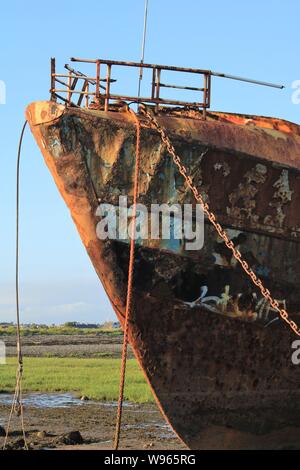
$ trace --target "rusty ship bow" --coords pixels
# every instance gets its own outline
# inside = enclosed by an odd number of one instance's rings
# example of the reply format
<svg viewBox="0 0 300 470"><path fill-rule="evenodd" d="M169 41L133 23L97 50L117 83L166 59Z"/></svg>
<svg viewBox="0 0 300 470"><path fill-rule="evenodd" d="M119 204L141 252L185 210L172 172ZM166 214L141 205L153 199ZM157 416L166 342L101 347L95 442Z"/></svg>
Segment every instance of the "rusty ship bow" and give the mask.
<svg viewBox="0 0 300 470"><path fill-rule="evenodd" d="M163 415L183 442L191 449L236 449L279 448L300 446L300 367L292 362L294 334L255 288L209 222L205 219L203 248L198 250L186 250L184 244L176 240L149 240L137 243L134 270L134 305L129 326L130 343ZM197 186L236 246L273 295L295 321L299 321L300 229L300 126L277 119L221 113L205 113L205 119L192 112L159 112L157 118L168 134ZM117 205L121 195L132 199L136 134L135 122L122 103L110 108L104 104L84 108L59 104L53 100L33 103L25 111L32 132L58 188L71 214L80 236L121 324L124 320L128 271L129 245L126 240L100 240L95 232L100 218L97 214L98 202ZM141 118L141 163L139 185L139 201L148 207L153 203L193 203L193 199L156 132L145 119Z"/></svg>

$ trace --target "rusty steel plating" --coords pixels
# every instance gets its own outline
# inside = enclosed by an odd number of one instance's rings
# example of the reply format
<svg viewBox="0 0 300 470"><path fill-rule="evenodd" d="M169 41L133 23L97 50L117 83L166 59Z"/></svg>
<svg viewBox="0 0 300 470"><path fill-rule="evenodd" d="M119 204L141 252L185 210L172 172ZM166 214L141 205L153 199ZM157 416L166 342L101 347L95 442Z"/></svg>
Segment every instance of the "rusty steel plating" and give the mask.
<svg viewBox="0 0 300 470"><path fill-rule="evenodd" d="M193 193L196 201L200 203L207 217L225 243L228 249L232 251L234 257L239 263L243 269L250 278L255 286L259 288L263 297L267 300L274 310L278 312L283 321L286 322L296 335L300 336L300 329L296 323L289 318L288 312L284 309L279 307L279 302L273 298L270 292L263 284L260 278L258 278L247 262L243 259L241 253L235 246L233 242L229 239L227 234L223 227L218 223L214 214L210 209L208 204L204 202L202 195L194 185L192 177L188 173L188 171L182 163L180 158L177 154L175 149L165 131L163 127L159 123L150 110L145 107L145 105L141 105L139 110L156 129L160 135L162 141L165 145L180 173L184 178L187 185Z"/></svg>

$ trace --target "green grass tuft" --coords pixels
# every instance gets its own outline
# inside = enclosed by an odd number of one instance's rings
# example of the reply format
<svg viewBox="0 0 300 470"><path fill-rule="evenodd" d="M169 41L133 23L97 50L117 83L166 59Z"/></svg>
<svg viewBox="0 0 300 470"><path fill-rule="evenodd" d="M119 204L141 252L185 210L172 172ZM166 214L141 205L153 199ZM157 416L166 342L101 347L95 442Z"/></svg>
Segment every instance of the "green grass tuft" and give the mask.
<svg viewBox="0 0 300 470"><path fill-rule="evenodd" d="M105 401L113 401L118 400L120 371L121 360L108 358L24 358L24 373L23 392L72 392L79 396L86 395L91 399ZM127 367L125 393L125 400L138 403L146 403L153 402L153 397L149 387L135 359L129 359L127 363ZM9 358L6 365L0 366L0 392L14 392L15 383L16 359Z"/></svg>

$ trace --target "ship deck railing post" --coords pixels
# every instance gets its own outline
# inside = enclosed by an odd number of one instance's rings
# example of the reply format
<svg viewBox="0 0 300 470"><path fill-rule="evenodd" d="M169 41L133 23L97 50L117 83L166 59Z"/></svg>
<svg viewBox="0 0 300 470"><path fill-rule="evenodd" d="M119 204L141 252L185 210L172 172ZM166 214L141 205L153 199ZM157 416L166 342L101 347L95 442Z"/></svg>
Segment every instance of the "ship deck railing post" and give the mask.
<svg viewBox="0 0 300 470"><path fill-rule="evenodd" d="M77 107L78 106L80 107L82 103L84 96L86 96L85 93L87 86L88 82L89 81L85 80L82 87L81 92L79 92L79 98L77 103Z"/></svg>
<svg viewBox="0 0 300 470"><path fill-rule="evenodd" d="M51 101L57 101L57 98L55 92L56 74L56 60L55 58L51 58L51 86L50 91L51 97Z"/></svg>
<svg viewBox="0 0 300 470"><path fill-rule="evenodd" d="M90 107L89 106L89 83L90 82L86 81L86 84L84 92L85 91L88 93L84 96L86 96L85 105L86 108Z"/></svg>
<svg viewBox="0 0 300 470"><path fill-rule="evenodd" d="M97 100L100 104L100 60L97 60L96 65L96 102Z"/></svg>
<svg viewBox="0 0 300 470"><path fill-rule="evenodd" d="M106 92L105 105L105 112L107 112L109 108L110 89L111 73L112 66L111 64L107 64L106 84L106 89L105 94Z"/></svg>
<svg viewBox="0 0 300 470"><path fill-rule="evenodd" d="M154 67L152 71L152 84L151 99L154 100L155 98L156 79L156 68Z"/></svg>
<svg viewBox="0 0 300 470"><path fill-rule="evenodd" d="M69 70L68 79L68 103L69 107L71 105L72 91L72 74Z"/></svg>
<svg viewBox="0 0 300 470"><path fill-rule="evenodd" d="M206 73L204 73L204 78L203 95L203 119L206 120L207 109L207 105L208 87L208 78Z"/></svg>
<svg viewBox="0 0 300 470"><path fill-rule="evenodd" d="M161 73L161 69L159 68L157 68L157 74L156 72L157 77L156 82L156 100L158 101L160 97L160 87ZM157 102L155 108L157 113L159 110L159 103Z"/></svg>
<svg viewBox="0 0 300 470"><path fill-rule="evenodd" d="M207 103L207 107L210 108L211 98L211 73L208 73L208 90Z"/></svg>

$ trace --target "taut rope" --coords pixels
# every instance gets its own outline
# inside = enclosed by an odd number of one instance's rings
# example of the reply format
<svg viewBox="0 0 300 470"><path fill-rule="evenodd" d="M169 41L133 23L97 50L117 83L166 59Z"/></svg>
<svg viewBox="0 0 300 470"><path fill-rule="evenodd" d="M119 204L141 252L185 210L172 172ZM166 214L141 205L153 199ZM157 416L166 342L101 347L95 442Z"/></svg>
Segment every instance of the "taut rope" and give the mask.
<svg viewBox="0 0 300 470"><path fill-rule="evenodd" d="M9 433L12 417L14 412L20 417L25 450L29 450L26 439L26 434L24 424L24 418L22 398L23 361L21 340L20 327L20 316L19 293L19 217L20 195L20 164L23 138L27 122L25 120L21 133L19 143L17 161L16 188L16 249L15 256L16 260L15 271L15 285L16 307L17 344L17 355L18 365L16 375L16 383L14 395L8 421L5 438L3 446L3 450L6 449Z"/></svg>
<svg viewBox="0 0 300 470"><path fill-rule="evenodd" d="M139 180L140 147L140 123L139 119L133 110L130 109L136 123L136 151L135 166L134 183L133 204L130 239L130 253L129 260L128 279L125 318L123 343L121 369L120 384L117 419L116 425L114 446L115 450L118 450L119 446L122 415L124 394L124 390L126 370L128 339L129 320L132 308L133 277L134 269L135 247L136 217L136 210L139 186L138 184Z"/></svg>

